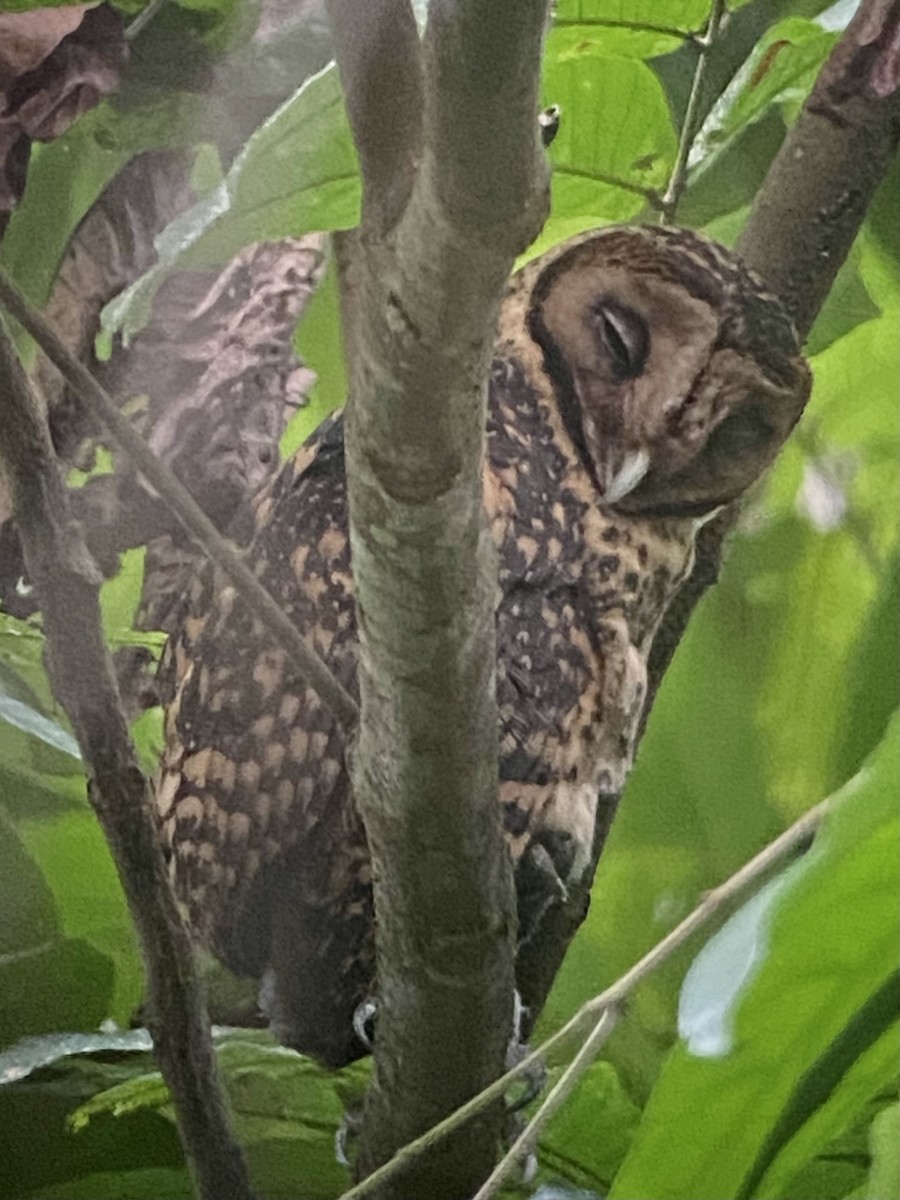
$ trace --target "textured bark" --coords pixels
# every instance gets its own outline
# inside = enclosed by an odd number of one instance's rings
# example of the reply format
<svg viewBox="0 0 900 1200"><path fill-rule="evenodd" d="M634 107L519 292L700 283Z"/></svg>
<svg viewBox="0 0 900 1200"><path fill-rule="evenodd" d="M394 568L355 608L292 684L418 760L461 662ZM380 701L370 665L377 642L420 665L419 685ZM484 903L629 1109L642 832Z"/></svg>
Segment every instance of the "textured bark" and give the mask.
<svg viewBox="0 0 900 1200"><path fill-rule="evenodd" d="M428 31L421 47L406 0L374 3L362 31L352 3L335 0L329 10L351 120L365 173L363 229L341 239L340 264L350 385L346 432L353 560L361 644L361 728L352 756L354 788L364 818L374 866L380 1004L375 1074L363 1134L361 1169L366 1173L498 1075L512 1029L515 914L511 874L498 819L495 615L496 565L481 510L487 375L498 306L516 254L536 235L547 210L547 173L539 148L537 84L545 7L543 0L511 0L495 5L440 0L430 5ZM495 1159L501 1114L495 1112L455 1136L382 1194L399 1197L465 1197L486 1177ZM374 121L387 73L381 47L390 39L392 77L409 101L396 121Z"/></svg>
<svg viewBox="0 0 900 1200"><path fill-rule="evenodd" d="M173 1098L184 1149L199 1195L207 1200L253 1197L243 1157L229 1127L205 1010L188 934L181 921L167 878L154 822L150 789L140 770L118 695L111 659L104 642L98 596L101 578L73 521L45 421L14 350L5 325L0 318L0 461L9 485L29 573L40 594L51 681L57 698L69 716L88 771L90 800L106 835L140 940L147 972L154 1054Z"/></svg>
<svg viewBox="0 0 900 1200"><path fill-rule="evenodd" d="M864 0L831 55L768 172L737 246L743 257L789 304L802 339L806 337L858 232L869 205L900 143L900 2L896 0ZM732 505L700 531L694 570L668 613L656 637L649 663L650 696L644 719L698 601L718 577L725 543L739 512Z"/></svg>

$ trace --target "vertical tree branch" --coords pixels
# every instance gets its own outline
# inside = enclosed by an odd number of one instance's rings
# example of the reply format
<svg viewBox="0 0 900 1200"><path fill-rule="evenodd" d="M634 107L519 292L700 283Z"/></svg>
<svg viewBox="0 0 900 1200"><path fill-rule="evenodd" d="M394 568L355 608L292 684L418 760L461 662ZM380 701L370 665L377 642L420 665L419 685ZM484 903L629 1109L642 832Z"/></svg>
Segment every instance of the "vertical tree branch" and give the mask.
<svg viewBox="0 0 900 1200"><path fill-rule="evenodd" d="M56 695L71 720L89 775L89 797L107 838L140 939L148 977L149 1020L156 1057L175 1104L180 1135L199 1196L207 1200L251 1200L252 1193L243 1157L230 1129L190 943L169 886L156 833L150 788L142 776L120 703L111 658L102 637L98 573L71 516L47 428L4 323L0 317L0 464L8 481L29 574L41 598L51 681Z"/></svg>
<svg viewBox="0 0 900 1200"><path fill-rule="evenodd" d="M547 209L548 178L539 143L537 90L546 0L433 0L423 45L414 37L406 0L376 6L383 25L360 45L355 5L333 0L328 9L364 177L364 227L339 243L350 391L346 429L352 548L360 634L361 733L352 755L353 786L366 826L374 867L380 1009L376 1042L376 1074L363 1135L360 1166L365 1173L492 1080L502 1068L513 1008L514 901L498 811L494 554L481 512L487 374L499 305L515 256L537 234ZM500 1126L496 1111L441 1146L383 1194L400 1197L470 1196L493 1165ZM407 81L422 77L421 144L410 120L405 149L389 144L387 127L364 118L362 88L388 71ZM394 201L383 165L412 157L417 164L407 204L392 225L379 219Z"/></svg>
<svg viewBox="0 0 900 1200"><path fill-rule="evenodd" d="M422 66L416 22L409 0L369 0L362 6L354 0L328 0L328 12L350 121L360 159L361 174L365 182L363 225L385 234L403 214L414 183L417 160L421 148L423 113Z"/></svg>

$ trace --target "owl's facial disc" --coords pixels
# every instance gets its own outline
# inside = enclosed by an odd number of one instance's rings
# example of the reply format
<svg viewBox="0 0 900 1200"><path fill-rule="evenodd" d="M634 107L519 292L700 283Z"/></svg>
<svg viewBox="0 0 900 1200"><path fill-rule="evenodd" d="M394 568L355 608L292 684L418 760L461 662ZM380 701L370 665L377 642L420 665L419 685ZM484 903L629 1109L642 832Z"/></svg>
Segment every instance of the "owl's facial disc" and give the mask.
<svg viewBox="0 0 900 1200"><path fill-rule="evenodd" d="M709 359L718 329L718 319L711 306L671 282L616 266L597 266L567 273L548 289L531 330L545 351L548 372L555 379L562 417L606 505L617 505L649 478L663 469L672 450L667 417L688 396Z"/></svg>
<svg viewBox="0 0 900 1200"><path fill-rule="evenodd" d="M697 280L700 240L683 233L683 271L677 255L666 258L640 231L607 231L551 263L534 285L527 327L540 347L562 420L605 506L652 515L701 516L739 496L769 465L800 414L809 388L809 373L800 355L789 350L793 339L788 319L771 297L765 297L745 275L739 290L739 263L728 264L721 249L719 270L732 270L728 292L712 268ZM766 320L769 332L752 350L739 329L750 321L762 329Z"/></svg>

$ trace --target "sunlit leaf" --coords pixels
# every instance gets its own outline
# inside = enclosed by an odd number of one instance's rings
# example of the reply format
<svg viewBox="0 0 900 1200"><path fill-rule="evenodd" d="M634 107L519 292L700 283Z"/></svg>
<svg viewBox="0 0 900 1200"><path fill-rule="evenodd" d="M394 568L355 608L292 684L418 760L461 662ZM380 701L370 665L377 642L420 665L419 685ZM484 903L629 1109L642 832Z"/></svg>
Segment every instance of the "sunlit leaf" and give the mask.
<svg viewBox="0 0 900 1200"><path fill-rule="evenodd" d="M769 928L781 893L790 880L787 873L773 880L743 906L707 944L691 965L682 986L679 1005L678 1030L690 1053L698 1057L723 1057L733 1049L733 1022L738 1002L769 954Z"/></svg>
<svg viewBox="0 0 900 1200"><path fill-rule="evenodd" d="M76 1132L86 1127L94 1117L105 1113L119 1118L144 1108L158 1109L170 1104L169 1091L159 1071L153 1071L135 1077L100 1093L74 1111L69 1118L70 1128Z"/></svg>
<svg viewBox="0 0 900 1200"><path fill-rule="evenodd" d="M874 1119L871 1130L871 1142L872 1164L869 1178L863 1193L864 1200L892 1200L900 1194L900 1105L894 1105L884 1110Z"/></svg>
<svg viewBox="0 0 900 1200"><path fill-rule="evenodd" d="M0 687L0 721L4 721L27 734L37 738L58 750L76 759L81 757L76 741L68 731L27 704L8 695Z"/></svg>
<svg viewBox="0 0 900 1200"><path fill-rule="evenodd" d="M280 441L280 451L283 458L288 458L315 430L323 419L346 401L346 376L341 333L336 264L331 258L320 284L303 314L295 340L298 355L316 372L316 380L309 392L307 404L294 415L287 425Z"/></svg>
<svg viewBox="0 0 900 1200"><path fill-rule="evenodd" d="M152 1047L151 1035L144 1029L87 1033L68 1033L29 1037L0 1052L0 1083L18 1083L35 1071L57 1063L72 1056L106 1053L148 1053Z"/></svg>
<svg viewBox="0 0 900 1200"><path fill-rule="evenodd" d="M572 218L584 214L606 220L628 220L646 206L646 192L659 190L665 185L675 153L676 139L666 98L658 79L644 63L631 59L603 56L590 44L580 54L548 59L543 82L544 103L561 105L560 131L549 149L553 168L552 213L555 218Z"/></svg>

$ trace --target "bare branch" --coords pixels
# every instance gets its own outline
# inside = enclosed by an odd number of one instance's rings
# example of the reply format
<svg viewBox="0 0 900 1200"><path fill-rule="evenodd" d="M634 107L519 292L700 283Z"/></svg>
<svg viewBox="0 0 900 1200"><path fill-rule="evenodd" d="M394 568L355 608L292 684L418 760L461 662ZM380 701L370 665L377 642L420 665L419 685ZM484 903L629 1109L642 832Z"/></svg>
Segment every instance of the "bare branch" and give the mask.
<svg viewBox="0 0 900 1200"><path fill-rule="evenodd" d="M76 359L50 326L18 291L4 273L0 270L0 302L22 325L62 374L73 391L110 432L119 446L130 456L147 481L173 510L188 532L223 571L295 662L307 680L333 712L347 733L352 735L357 719L357 707L353 699L338 682L316 653L308 645L299 631L247 567L243 559L221 535L187 490L158 459L83 364Z"/></svg>
<svg viewBox="0 0 900 1200"><path fill-rule="evenodd" d="M151 790L141 773L119 698L111 659L102 637L98 573L71 517L47 427L4 323L0 317L0 459L12 494L14 511L29 573L41 597L51 680L56 695L71 720L89 775L89 797L107 838L140 939L148 977L149 1019L156 1057L173 1099L185 1152L199 1195L207 1200L253 1200L244 1159L230 1129L190 942L169 886L156 831Z"/></svg>
<svg viewBox="0 0 900 1200"><path fill-rule="evenodd" d="M618 1023L622 1010L613 1004L604 1008L597 1019L595 1025L571 1062L483 1186L477 1192L473 1200L491 1200L519 1165L534 1152L540 1136L547 1125L570 1096Z"/></svg>
<svg viewBox="0 0 900 1200"><path fill-rule="evenodd" d="M900 83L896 50L900 37L900 4L895 0L865 0L824 67L794 126L790 129L755 201L738 247L748 265L766 279L791 307L801 338L806 336L858 231L873 196L900 142ZM649 696L644 719L694 609L707 588L718 578L724 543L737 518L737 510L729 508L699 532L694 570L666 615L654 641L649 663Z"/></svg>
<svg viewBox="0 0 900 1200"><path fill-rule="evenodd" d="M423 96L421 50L415 19L409 0L367 0L362 6L354 0L328 0L326 5L349 117L365 183L363 224L385 234L401 216L412 190L422 138Z"/></svg>
<svg viewBox="0 0 900 1200"><path fill-rule="evenodd" d="M399 1152L364 1181L344 1193L340 1200L360 1200L371 1195L387 1181L403 1173L435 1144L481 1113L505 1094L515 1082L548 1060L551 1053L596 1024L606 1011L619 1009L638 985L673 956L696 933L707 926L748 889L761 881L788 859L818 831L831 807L831 800L825 800L811 809L719 886L706 894L700 904L628 971L600 994L587 1001L565 1025L482 1092Z"/></svg>

